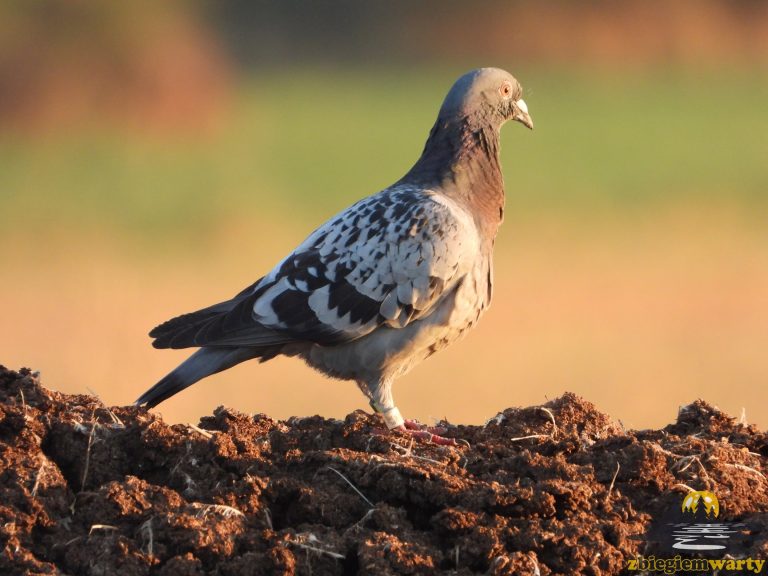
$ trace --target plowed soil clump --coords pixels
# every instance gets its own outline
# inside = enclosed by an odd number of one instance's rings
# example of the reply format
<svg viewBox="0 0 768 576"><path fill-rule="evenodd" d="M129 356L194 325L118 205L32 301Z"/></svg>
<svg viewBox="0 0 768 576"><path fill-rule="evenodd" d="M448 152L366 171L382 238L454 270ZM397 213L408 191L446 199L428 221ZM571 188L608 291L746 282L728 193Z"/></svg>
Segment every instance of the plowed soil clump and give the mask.
<svg viewBox="0 0 768 576"><path fill-rule="evenodd" d="M576 395L567 394L542 406L506 409L483 426L449 426L446 435L468 440L470 449L414 444L401 435L383 433L379 418L357 410L342 421L315 417L282 421L221 408L195 426L166 425L158 415L132 407L105 407L96 397L65 395L44 388L32 372L0 370L0 574L135 575L386 574L628 574L628 561L640 555L675 556L670 542L653 534L689 490L710 490L720 498L720 521L741 523L741 556L768 558L767 434L734 420L700 400L681 409L677 422L661 430L628 431Z"/></svg>

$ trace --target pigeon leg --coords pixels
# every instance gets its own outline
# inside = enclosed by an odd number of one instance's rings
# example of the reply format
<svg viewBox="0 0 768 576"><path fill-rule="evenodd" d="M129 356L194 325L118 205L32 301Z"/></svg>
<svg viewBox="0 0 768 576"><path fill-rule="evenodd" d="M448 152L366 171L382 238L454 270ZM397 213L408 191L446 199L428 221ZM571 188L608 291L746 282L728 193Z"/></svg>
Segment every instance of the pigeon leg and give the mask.
<svg viewBox="0 0 768 576"><path fill-rule="evenodd" d="M431 429L413 420L405 420L395 405L392 395L390 380L380 380L372 385L368 385L370 404L375 411L381 415L388 429L397 431L408 435L421 442L447 446L464 446L469 447L469 443L465 440L460 439L446 438L440 435L445 433L445 430Z"/></svg>

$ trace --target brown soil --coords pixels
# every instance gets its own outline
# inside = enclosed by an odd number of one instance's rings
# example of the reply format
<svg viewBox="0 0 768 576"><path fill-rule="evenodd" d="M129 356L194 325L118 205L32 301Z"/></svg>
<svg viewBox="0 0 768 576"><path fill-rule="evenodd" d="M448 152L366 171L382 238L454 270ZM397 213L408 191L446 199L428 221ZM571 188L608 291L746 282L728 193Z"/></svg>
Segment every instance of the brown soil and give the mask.
<svg viewBox="0 0 768 576"><path fill-rule="evenodd" d="M0 369L0 574L138 575L343 574L615 574L626 572L627 560L638 554L674 557L668 541L653 537L655 526L679 507L687 488L713 490L721 500L720 521L743 521L741 555L768 558L768 494L766 485L768 436L752 426L742 425L700 400L682 409L676 423L661 430L629 431L575 395L567 394L541 407L507 409L485 426L451 426L447 434L470 441L469 450L410 443L406 438L381 433L379 419L358 410L342 421L316 417L278 421L219 408L198 427L165 425L157 415L131 407L105 407L96 397L64 395L42 387L36 375L25 369L18 372Z"/></svg>

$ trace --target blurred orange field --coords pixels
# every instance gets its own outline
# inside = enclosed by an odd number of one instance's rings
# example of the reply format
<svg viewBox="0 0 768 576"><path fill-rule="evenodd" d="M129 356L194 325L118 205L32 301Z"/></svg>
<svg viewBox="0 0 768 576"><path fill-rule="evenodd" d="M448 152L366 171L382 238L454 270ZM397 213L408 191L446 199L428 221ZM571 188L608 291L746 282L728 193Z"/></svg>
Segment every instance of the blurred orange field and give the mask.
<svg viewBox="0 0 768 576"><path fill-rule="evenodd" d="M481 423L505 407L538 404L569 390L585 397L630 428L661 426L675 418L678 407L701 397L737 417L745 410L747 420L766 428L768 419L768 230L738 211L710 206L698 211L687 204L615 220L607 214L581 222L574 215L510 214L502 230L496 254L495 302L477 329L461 342L425 362L394 386L402 413L425 421L445 417L456 423ZM111 237L21 231L0 246L4 282L0 283L0 301L5 302L0 340L0 361L12 369L27 366L42 372L43 383L68 392L95 391L107 404L127 404L185 357L186 351L153 350L146 332L161 321L229 297L269 269L310 230L279 228L266 218L263 222L232 223L206 247L158 246L153 255L136 254ZM318 414L338 418L357 408L369 408L353 383L327 380L295 360L278 359L263 365L250 362L201 382L159 406L167 421L192 422L221 404L246 412L263 412L278 418Z"/></svg>

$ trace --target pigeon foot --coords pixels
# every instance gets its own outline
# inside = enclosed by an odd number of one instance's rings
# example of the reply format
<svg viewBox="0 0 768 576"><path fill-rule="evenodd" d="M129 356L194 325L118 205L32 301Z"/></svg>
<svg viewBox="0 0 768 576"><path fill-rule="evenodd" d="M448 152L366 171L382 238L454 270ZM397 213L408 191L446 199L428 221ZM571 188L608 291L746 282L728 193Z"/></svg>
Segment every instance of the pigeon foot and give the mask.
<svg viewBox="0 0 768 576"><path fill-rule="evenodd" d="M404 426L407 430L414 431L419 430L423 431L427 431L433 434L438 435L442 435L446 433L448 429L442 426L435 426L431 427L421 423L419 421L411 419L404 420Z"/></svg>
<svg viewBox="0 0 768 576"><path fill-rule="evenodd" d="M441 436L447 432L447 429L443 427L429 427L414 420L406 420L403 425L394 429L413 437L420 442L429 443L443 446L470 447L470 443L462 439L448 438Z"/></svg>

